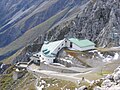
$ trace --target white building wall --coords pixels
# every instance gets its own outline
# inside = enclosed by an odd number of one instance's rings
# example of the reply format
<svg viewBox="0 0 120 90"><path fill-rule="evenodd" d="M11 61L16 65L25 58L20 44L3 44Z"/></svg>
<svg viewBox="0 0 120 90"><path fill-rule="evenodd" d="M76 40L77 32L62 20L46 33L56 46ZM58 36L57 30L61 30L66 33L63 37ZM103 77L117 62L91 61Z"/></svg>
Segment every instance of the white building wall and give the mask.
<svg viewBox="0 0 120 90"><path fill-rule="evenodd" d="M83 51L93 49L95 48L94 44L93 46L84 47L80 48L80 47L73 43L72 46L72 48L78 50Z"/></svg>
<svg viewBox="0 0 120 90"><path fill-rule="evenodd" d="M63 42L62 42L54 48L54 51L51 51L55 54L57 54L62 48L66 47L64 39Z"/></svg>
<svg viewBox="0 0 120 90"><path fill-rule="evenodd" d="M42 54L41 55L40 59L41 61L42 62L53 63L53 60L56 58L54 57L47 57Z"/></svg>
<svg viewBox="0 0 120 90"><path fill-rule="evenodd" d="M85 47L81 49L83 51L88 50L95 49L95 46L87 46L89 47Z"/></svg>
<svg viewBox="0 0 120 90"><path fill-rule="evenodd" d="M65 46L69 48L70 48L70 41L68 40L66 40Z"/></svg>

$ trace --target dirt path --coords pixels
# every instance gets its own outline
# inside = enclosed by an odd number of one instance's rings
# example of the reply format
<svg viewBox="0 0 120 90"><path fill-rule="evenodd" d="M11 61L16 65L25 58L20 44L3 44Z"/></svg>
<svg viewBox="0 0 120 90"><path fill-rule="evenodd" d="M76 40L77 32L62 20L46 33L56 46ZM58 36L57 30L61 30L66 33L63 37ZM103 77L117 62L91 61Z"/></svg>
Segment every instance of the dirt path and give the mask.
<svg viewBox="0 0 120 90"><path fill-rule="evenodd" d="M76 73L78 74L70 73L62 73L53 71L43 70L34 70L36 69L32 70L32 72L35 76L36 75L40 77L41 75L41 77L44 76L50 78L48 77L53 78L55 78L69 81L77 83L79 83L77 82L82 80L83 79L75 76L83 73ZM89 82L91 81L87 80L85 81ZM86 73L87 73L87 72L86 71Z"/></svg>
<svg viewBox="0 0 120 90"><path fill-rule="evenodd" d="M101 52L105 52L114 51L120 51L120 47L112 47L110 48L97 48L95 49Z"/></svg>
<svg viewBox="0 0 120 90"><path fill-rule="evenodd" d="M69 81L76 82L76 84L79 80L80 82L82 77L78 77L76 76L81 75L86 74L91 72L93 70L90 68L80 68L72 67L68 69L73 70L77 70L81 72L79 73L63 73L55 71L45 70L41 70L39 69L40 67L33 65L31 65L31 66L27 68L29 72L32 72L34 76L35 75L38 77L47 77L60 79Z"/></svg>

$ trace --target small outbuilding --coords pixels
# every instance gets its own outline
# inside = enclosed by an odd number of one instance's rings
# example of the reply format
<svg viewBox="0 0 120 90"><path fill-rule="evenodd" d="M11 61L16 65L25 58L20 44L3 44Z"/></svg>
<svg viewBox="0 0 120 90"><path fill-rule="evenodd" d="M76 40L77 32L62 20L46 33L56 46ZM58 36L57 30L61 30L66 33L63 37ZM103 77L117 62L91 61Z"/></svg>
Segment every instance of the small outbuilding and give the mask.
<svg viewBox="0 0 120 90"><path fill-rule="evenodd" d="M76 50L83 51L94 49L95 49L95 43L92 42L86 39L84 40L80 40L76 38L71 38L69 39L70 43L70 48L72 48Z"/></svg>

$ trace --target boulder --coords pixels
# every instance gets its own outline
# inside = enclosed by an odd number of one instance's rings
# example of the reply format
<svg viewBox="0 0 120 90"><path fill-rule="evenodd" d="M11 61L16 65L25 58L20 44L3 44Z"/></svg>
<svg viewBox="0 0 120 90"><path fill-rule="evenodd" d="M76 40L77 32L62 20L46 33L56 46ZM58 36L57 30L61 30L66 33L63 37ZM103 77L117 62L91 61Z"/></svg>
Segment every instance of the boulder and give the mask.
<svg viewBox="0 0 120 90"><path fill-rule="evenodd" d="M104 87L111 87L113 84L113 82L112 82L108 79L104 81L103 82L101 86Z"/></svg>
<svg viewBox="0 0 120 90"><path fill-rule="evenodd" d="M86 86L82 86L77 90L87 90L87 87Z"/></svg>
<svg viewBox="0 0 120 90"><path fill-rule="evenodd" d="M114 80L113 77L113 75L112 74L108 74L105 78L107 80L108 79L112 81Z"/></svg>
<svg viewBox="0 0 120 90"><path fill-rule="evenodd" d="M97 86L92 90L102 90L102 88L98 86Z"/></svg>
<svg viewBox="0 0 120 90"><path fill-rule="evenodd" d="M120 66L118 67L114 70L114 73L118 73L116 72L120 71Z"/></svg>
<svg viewBox="0 0 120 90"><path fill-rule="evenodd" d="M118 73L115 73L113 78L115 82L116 83L118 83L116 84L120 83L120 71L116 72Z"/></svg>

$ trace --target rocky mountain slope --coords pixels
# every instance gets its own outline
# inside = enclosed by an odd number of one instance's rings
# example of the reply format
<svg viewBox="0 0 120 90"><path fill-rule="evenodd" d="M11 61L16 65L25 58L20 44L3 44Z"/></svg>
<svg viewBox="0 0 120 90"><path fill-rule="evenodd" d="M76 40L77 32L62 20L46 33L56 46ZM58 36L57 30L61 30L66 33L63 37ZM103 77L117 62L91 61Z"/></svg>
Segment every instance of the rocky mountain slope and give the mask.
<svg viewBox="0 0 120 90"><path fill-rule="evenodd" d="M109 74L103 78L96 80L92 81L89 86L83 86L78 89L79 90L120 90L120 75L119 77L120 73L120 66L116 68L112 74Z"/></svg>
<svg viewBox="0 0 120 90"><path fill-rule="evenodd" d="M63 21L65 18L70 17L75 14L80 12L80 6L86 3L89 0L65 0L67 1L61 0L28 0L1 0L0 3L0 42L0 59L2 59L5 57L10 55L22 47L23 47L29 43L34 41L38 36L42 35L47 31L56 23L60 21Z"/></svg>
<svg viewBox="0 0 120 90"><path fill-rule="evenodd" d="M48 40L51 41L63 39L65 37L76 37L80 39L85 39L85 38L89 39L93 41L99 46L107 47L112 46L119 46L119 42L120 20L120 0L28 0L1 0L0 3L0 56L0 60L1 60L9 56L10 56L12 57L8 58L9 62L15 63L19 61L26 61L30 59L28 58L32 53L40 51L41 45L42 45L44 40ZM96 87L95 88L95 90L102 90L110 87L110 89L114 87L117 88L119 87L119 81L120 68L118 67L113 74L109 75L103 79L102 78L102 83L99 79L97 82L97 80L93 83L91 83L90 88ZM26 85L24 82L20 83L21 79L18 80L17 85L16 84L12 79L12 73L8 73L8 74L2 77L1 75L1 80L0 86L2 86L2 88L6 88L5 87L9 89L9 86L13 85L12 89L15 86L21 86L21 88L24 84ZM105 69L109 69L111 70L118 65L119 65L119 60L109 64L105 68ZM29 79L30 74L27 76L23 77L23 81L25 79L27 84L33 78ZM87 76L89 77L94 76L94 74ZM11 56L14 52L15 54ZM28 76L28 82L26 79L27 79ZM13 67L12 70L13 72Z"/></svg>
<svg viewBox="0 0 120 90"><path fill-rule="evenodd" d="M38 1L34 1L36 8L34 6L34 10L31 10L30 5L31 7L30 1L28 5L29 9L29 13L27 12L30 15L22 14L24 17L23 19L21 15L15 23L10 25L9 27L5 24L5 27L8 27L6 30L2 25L1 29L0 42L1 46L0 51L1 59L12 54L17 50L23 47L29 43L36 42L40 44L45 40L49 40L50 41L62 39L65 37L76 37L80 39L84 39L86 38L93 41L99 46L107 47L110 46L118 46L119 44L120 17L120 5L119 0L89 0L91 1L85 0L73 0L64 2L64 0L56 0L52 1L48 0L44 1L41 0L39 1L40 5L36 6L36 2L38 5ZM31 1L32 5L33 4L32 0ZM26 3L25 6L26 8Z"/></svg>
<svg viewBox="0 0 120 90"><path fill-rule="evenodd" d="M120 41L119 42L120 36L119 38L120 24L120 0L90 0L85 6L84 4L84 8L71 22L67 22L63 24L59 25L55 28L50 31L52 31L57 32L53 35L50 36L54 37L53 36L57 38L58 39L60 34L62 33L63 38L64 36L71 37L76 37L82 39L82 38L86 38L91 40L97 43L97 46L118 46ZM58 32L58 30L60 31L64 30L64 29L70 33L65 34L67 33ZM49 35L51 34L50 32Z"/></svg>

